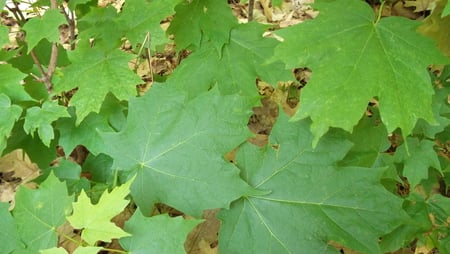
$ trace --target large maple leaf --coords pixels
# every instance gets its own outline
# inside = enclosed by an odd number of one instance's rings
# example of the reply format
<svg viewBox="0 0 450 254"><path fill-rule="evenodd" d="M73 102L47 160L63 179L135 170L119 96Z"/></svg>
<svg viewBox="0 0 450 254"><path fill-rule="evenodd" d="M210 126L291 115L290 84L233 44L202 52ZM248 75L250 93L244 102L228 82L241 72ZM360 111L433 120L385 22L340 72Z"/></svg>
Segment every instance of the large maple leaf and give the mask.
<svg viewBox="0 0 450 254"><path fill-rule="evenodd" d="M236 160L242 171L242 177L251 185L259 190L272 191L267 195L247 196L233 203L230 210L224 210L218 215L222 220L220 232L220 253L340 253L334 246L337 244L346 246L363 253L379 253L378 238L392 230L402 222L403 215L406 216L402 209L402 200L385 190L379 181L384 169L353 167L340 168L335 165L347 152L351 143L342 138L343 133L333 132L323 137L314 150L311 145L310 120L304 120L294 123L289 123L286 115L282 115L272 130L269 146L259 148L250 144L244 145L239 149Z"/></svg>
<svg viewBox="0 0 450 254"><path fill-rule="evenodd" d="M373 10L364 1L354 0L321 0L315 6L321 11L316 19L275 32L285 40L275 50L276 59L284 60L288 67L306 66L312 69L313 74L309 83L302 91L301 106L294 119L311 117L313 121L312 129L315 136L314 144L331 127L340 127L348 131L358 122L367 106L369 100L374 97L378 98L382 121L386 126L389 133L400 127L404 136L409 135L418 119L422 118L431 123L435 122L431 107L433 91L427 69L427 65L449 62L436 47L432 40L422 36L415 31L420 22L400 17L390 17L376 20Z"/></svg>
<svg viewBox="0 0 450 254"><path fill-rule="evenodd" d="M129 111L127 125L120 133L104 133L105 153L114 158L113 168L128 170L132 169L137 170L137 177L131 188L132 196L145 215L156 202L162 202L189 214L200 215L204 209L211 208L228 207L230 202L244 194L250 188L239 177L239 171L224 159L223 155L245 140L249 133L246 125L249 115L248 109L252 107L247 100L237 95L229 96L221 96L216 88L192 100L188 101L182 91L169 86L154 86L144 97L131 99L129 103Z"/></svg>

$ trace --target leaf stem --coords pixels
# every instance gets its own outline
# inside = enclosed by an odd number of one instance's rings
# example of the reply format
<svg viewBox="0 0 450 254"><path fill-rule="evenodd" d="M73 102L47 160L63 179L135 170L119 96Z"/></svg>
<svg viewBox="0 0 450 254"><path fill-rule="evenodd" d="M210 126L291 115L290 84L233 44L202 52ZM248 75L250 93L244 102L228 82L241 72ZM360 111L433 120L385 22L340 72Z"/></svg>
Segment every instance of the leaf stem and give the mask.
<svg viewBox="0 0 450 254"><path fill-rule="evenodd" d="M381 3L380 8L379 6L377 20L375 22L376 25L380 20L382 15L383 7L384 9L385 0L382 0Z"/></svg>

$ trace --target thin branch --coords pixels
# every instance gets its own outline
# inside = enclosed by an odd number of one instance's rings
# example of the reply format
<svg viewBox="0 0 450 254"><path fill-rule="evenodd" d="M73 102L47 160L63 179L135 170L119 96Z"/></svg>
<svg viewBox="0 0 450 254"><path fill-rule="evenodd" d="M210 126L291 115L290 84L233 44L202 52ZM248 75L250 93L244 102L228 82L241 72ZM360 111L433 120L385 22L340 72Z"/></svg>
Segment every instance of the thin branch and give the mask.
<svg viewBox="0 0 450 254"><path fill-rule="evenodd" d="M248 13L248 22L252 21L253 19L253 14L254 10L253 12L254 6L254 0L249 0Z"/></svg>
<svg viewBox="0 0 450 254"><path fill-rule="evenodd" d="M70 17L74 17L74 15L73 11L69 10L70 12L71 13L66 12L63 8L63 13L65 17L69 27L69 34L70 48L72 51L75 47L75 44L73 43L75 39L75 22L73 18Z"/></svg>
<svg viewBox="0 0 450 254"><path fill-rule="evenodd" d="M52 46L51 55L48 67L47 72L48 77L51 79L53 75L56 68L56 67L58 56L59 50L58 52L58 47L57 43L53 43Z"/></svg>
<svg viewBox="0 0 450 254"><path fill-rule="evenodd" d="M23 14L21 10L20 9L19 5L16 1L12 1L15 7L15 9L20 16L21 17L21 21L24 22L26 21L26 19Z"/></svg>
<svg viewBox="0 0 450 254"><path fill-rule="evenodd" d="M52 87L52 85L47 74L43 68L33 48L30 52L30 54L34 62L38 68L42 76L39 81L44 82L46 86L47 90Z"/></svg>
<svg viewBox="0 0 450 254"><path fill-rule="evenodd" d="M44 82L48 91L50 94L53 90L52 78L56 67L58 56L58 46L56 42L52 44L51 54L48 66L47 71L48 72L43 75L45 77ZM58 7L57 0L50 0L50 9L58 9Z"/></svg>

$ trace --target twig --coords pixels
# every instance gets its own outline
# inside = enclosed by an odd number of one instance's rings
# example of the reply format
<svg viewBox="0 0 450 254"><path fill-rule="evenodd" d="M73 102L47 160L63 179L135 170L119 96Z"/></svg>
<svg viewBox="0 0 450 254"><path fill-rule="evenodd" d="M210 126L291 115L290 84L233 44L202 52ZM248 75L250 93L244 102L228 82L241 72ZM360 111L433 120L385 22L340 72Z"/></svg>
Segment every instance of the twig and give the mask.
<svg viewBox="0 0 450 254"><path fill-rule="evenodd" d="M52 78L56 67L59 50L58 52L58 46L56 42L55 41L52 45L51 55L47 71L47 76L49 80L50 87L47 87L49 94L52 90L52 85L51 80ZM50 8L53 9L58 9L58 7L57 0L50 0Z"/></svg>
<svg viewBox="0 0 450 254"><path fill-rule="evenodd" d="M31 50L30 53L34 62L37 66L42 76L41 81L44 82L44 83L49 94L52 93L53 89L52 78L56 67L58 55L58 47L57 43L52 43L51 55L50 58L48 66L47 71L44 70L40 61L35 53L34 49ZM50 0L50 9L58 9L57 0Z"/></svg>
<svg viewBox="0 0 450 254"><path fill-rule="evenodd" d="M75 23L74 18L73 20L74 15L73 11L70 10L70 13L68 13L64 10L63 9L63 13L65 17L69 27L69 34L70 48L72 51L75 47L75 45L73 42L75 38Z"/></svg>
<svg viewBox="0 0 450 254"><path fill-rule="evenodd" d="M44 82L48 90L49 86L51 87L51 84L49 84L49 80L47 74L43 68L33 48L30 52L30 54L34 62L38 68L42 76L39 81L40 81Z"/></svg>
<svg viewBox="0 0 450 254"><path fill-rule="evenodd" d="M26 19L23 14L20 10L19 4L15 1L12 1L15 7L15 9L19 15L21 19L22 22L25 22L26 20Z"/></svg>
<svg viewBox="0 0 450 254"><path fill-rule="evenodd" d="M254 0L249 0L248 15L248 22L252 21L253 19L253 14L254 4Z"/></svg>

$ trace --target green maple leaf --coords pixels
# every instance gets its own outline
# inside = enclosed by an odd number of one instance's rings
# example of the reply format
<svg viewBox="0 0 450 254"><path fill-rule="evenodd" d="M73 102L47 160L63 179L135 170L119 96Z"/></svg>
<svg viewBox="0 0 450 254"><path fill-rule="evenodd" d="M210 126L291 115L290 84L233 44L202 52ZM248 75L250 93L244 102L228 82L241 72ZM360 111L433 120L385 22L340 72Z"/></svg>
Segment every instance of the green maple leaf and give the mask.
<svg viewBox="0 0 450 254"><path fill-rule="evenodd" d="M54 137L54 131L51 123L62 117L70 117L66 107L58 105L57 102L46 101L42 105L42 107L32 107L27 109L24 125L23 124L24 129L27 134L31 133L32 137L37 129L38 134L42 141L46 146L49 146L51 141Z"/></svg>
<svg viewBox="0 0 450 254"><path fill-rule="evenodd" d="M13 102L17 102L27 100L32 100L32 98L25 92L24 87L19 83L27 76L21 72L17 69L8 64L2 64L0 67L0 73L3 73L0 76L0 93L6 94Z"/></svg>
<svg viewBox="0 0 450 254"><path fill-rule="evenodd" d="M105 192L100 198L99 202L95 205L91 204L91 200L82 189L77 201L73 205L73 214L67 217L67 219L74 228L81 229L83 230L81 236L88 244L93 245L98 241L110 242L111 239L129 236L129 234L124 231L113 223L111 219L120 213L128 205L129 201L124 198L130 193L130 186L134 179L134 178L120 186L115 188L109 193Z"/></svg>
<svg viewBox="0 0 450 254"><path fill-rule="evenodd" d="M126 3L120 16L120 22L124 25L126 32L125 36L134 44L143 43L148 32L150 35L150 41L152 50L157 46L169 42L160 24L163 19L173 14L175 5L181 0L160 1L154 0L137 0L133 1L130 1ZM142 15L142 13L147 13L148 15Z"/></svg>
<svg viewBox="0 0 450 254"><path fill-rule="evenodd" d="M200 47L202 41L211 41L217 51L220 52L223 45L229 41L230 33L229 31L238 24L236 19L226 2L222 1L208 0L195 0L191 1L184 1L175 8L176 14L168 29L168 33L175 35L175 42L178 49L184 49L192 45L196 47Z"/></svg>
<svg viewBox="0 0 450 254"><path fill-rule="evenodd" d="M59 25L66 23L66 20L63 14L58 10L49 9L45 12L43 16L39 18L37 17L31 19L22 27L26 32L26 37L28 44L28 53L37 45L39 41L45 38L46 39L51 42L59 42Z"/></svg>
<svg viewBox="0 0 450 254"><path fill-rule="evenodd" d="M412 239L418 239L417 246L420 246L429 243L433 244L442 253L448 253L450 246L448 245L449 235L447 220L450 213L450 199L439 194L434 194L429 197L424 198L423 194L412 192L405 200L403 207L406 212L411 216L411 220L404 223L391 233L383 237L380 244L382 248L382 253L390 253L402 247L409 245Z"/></svg>
<svg viewBox="0 0 450 254"><path fill-rule="evenodd" d="M56 127L60 131L59 145L63 147L65 151L72 151L77 145L81 144L88 148L89 152L95 155L101 152L104 145L102 138L98 131L113 131L121 128L121 126L126 120L123 112L126 108L113 96L107 96L103 102L102 106L99 113L90 113L77 127L74 117L70 118L63 118L58 120Z"/></svg>
<svg viewBox="0 0 450 254"><path fill-rule="evenodd" d="M66 184L61 182L51 173L47 179L40 185L39 189L33 190L22 186L17 192L15 198L15 207L13 211L13 215L17 225L20 238L26 245L28 250L32 251L36 251L53 247L57 245L57 237L56 228L62 225L65 221L65 217L71 212L72 208L71 203L73 198L68 195Z"/></svg>
<svg viewBox="0 0 450 254"><path fill-rule="evenodd" d="M130 100L127 126L120 133L104 133L105 153L114 158L114 169L128 170L133 169L137 171L137 178L131 188L132 196L142 211L149 211L155 203L162 202L192 215L200 215L203 210L210 208L228 207L230 202L239 197L248 190L248 186L239 178L239 173L237 169L224 160L223 155L245 140L249 133L246 125L249 115L248 109L251 105L248 100L236 95L230 96L221 96L216 88L187 102L183 92L170 86L154 86L146 95L140 98Z"/></svg>
<svg viewBox="0 0 450 254"><path fill-rule="evenodd" d="M76 122L77 126L90 112L99 112L102 103L105 99L105 96L110 92L120 100L127 100L131 97L136 95L136 85L142 82L140 78L128 68L128 63L134 56L118 50L114 50L106 52L99 48L92 48L86 43L79 43L77 49L70 56L72 64L63 70L64 75L60 81L55 86L55 92L68 91L78 86L78 90L70 101L70 105L76 107L77 118Z"/></svg>
<svg viewBox="0 0 450 254"><path fill-rule="evenodd" d="M265 64L266 60L272 56L273 50L278 43L275 39L269 38L264 38L262 35L267 27L257 23L241 24L231 31L230 42L223 47L221 56L220 57L213 45L204 45L199 49L195 51L177 67L172 75L168 78L168 82L172 82L176 85L183 86L185 90L189 90L190 96L195 96L207 90L217 82L220 89L224 94L242 93L253 97L257 93L256 82L257 77L267 82L274 84L278 81L292 79L292 75L290 71L285 70L284 65L280 63ZM185 82L186 76L192 76L196 77L195 82Z"/></svg>
<svg viewBox="0 0 450 254"><path fill-rule="evenodd" d="M4 94L0 94L0 155L6 147L6 142L13 128L15 123L19 118L22 112L22 108L16 105L12 105L9 97Z"/></svg>
<svg viewBox="0 0 450 254"><path fill-rule="evenodd" d="M338 168L335 163L345 155L351 145L339 132L333 132L324 137L314 150L311 145L312 136L309 130L309 119L290 124L286 115L281 115L271 133L269 146L262 148L249 144L240 147L236 159L237 165L242 171L242 177L252 186L257 189L271 191L268 195L250 195L233 203L230 210L223 210L219 215L221 221L219 253L340 253L331 243L342 245L363 253L379 253L378 237L392 230L401 223L404 213L401 206L402 200L387 192L379 182L384 170L374 168L350 167Z"/></svg>
<svg viewBox="0 0 450 254"><path fill-rule="evenodd" d="M160 253L182 254L186 253L184 245L187 235L195 226L199 224L203 220L187 220L181 217L172 218L165 214L152 217L146 217L138 210L133 215L130 220L125 223L124 229L133 236L122 238L119 241L123 248L133 254Z"/></svg>
<svg viewBox="0 0 450 254"><path fill-rule="evenodd" d="M86 40L95 39L96 46L104 47L106 49L113 49L119 47L121 43L121 38L123 37L124 29L118 18L117 10L112 6L108 6L104 8L98 7L91 7L88 13L78 20L79 38Z"/></svg>
<svg viewBox="0 0 450 254"><path fill-rule="evenodd" d="M2 253L6 253L6 254L10 253L15 250L19 243L19 237L17 231L16 223L8 210L11 204L0 202L0 225L2 225L2 229L0 232L0 242L2 243L2 247L0 251Z"/></svg>
<svg viewBox="0 0 450 254"><path fill-rule="evenodd" d="M421 180L428 178L428 173L430 166L442 172L437 154L434 150L435 142L427 140L420 141L416 138L408 137L407 141L401 146L397 150L394 157L396 162L404 162L403 175L407 178L409 183L412 188L419 184Z"/></svg>
<svg viewBox="0 0 450 254"><path fill-rule="evenodd" d="M316 19L275 32L285 40L275 50L275 59L280 59L286 62L288 67L306 66L312 69L312 76L308 84L302 91L300 109L293 118L297 120L309 117L313 120L312 130L315 136L314 143L331 127L339 127L349 131L359 120L366 108L369 100L374 96L378 97L381 117L389 132L401 127L403 136L409 135L418 119L422 118L431 123L435 123L431 107L433 91L427 70L427 66L434 63L446 63L450 62L437 48L432 40L422 36L415 31L420 22L398 17L390 17L375 21L374 13L370 6L359 0L322 1L315 1L320 13Z"/></svg>

